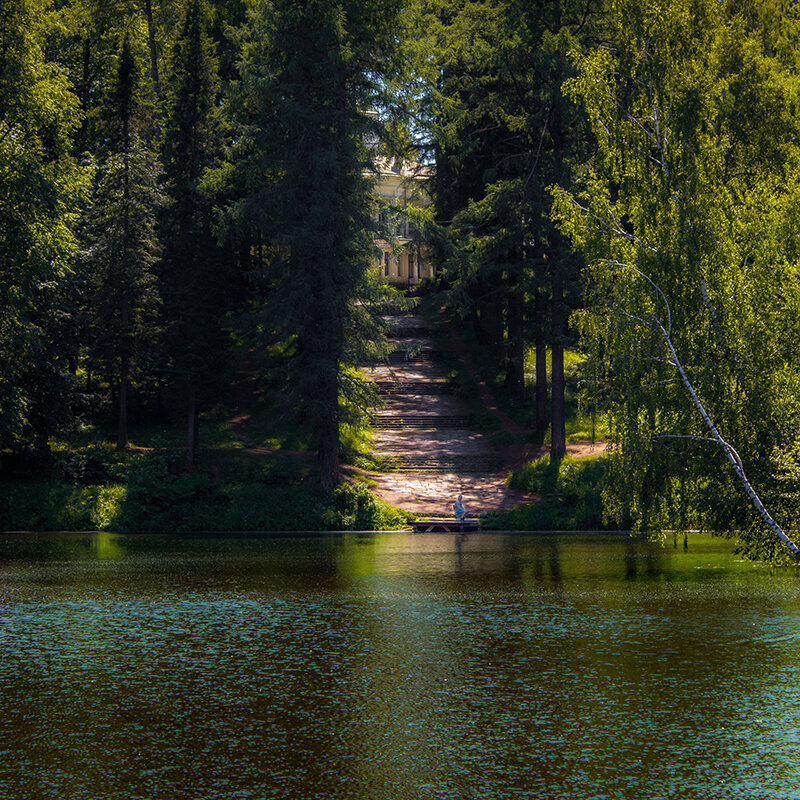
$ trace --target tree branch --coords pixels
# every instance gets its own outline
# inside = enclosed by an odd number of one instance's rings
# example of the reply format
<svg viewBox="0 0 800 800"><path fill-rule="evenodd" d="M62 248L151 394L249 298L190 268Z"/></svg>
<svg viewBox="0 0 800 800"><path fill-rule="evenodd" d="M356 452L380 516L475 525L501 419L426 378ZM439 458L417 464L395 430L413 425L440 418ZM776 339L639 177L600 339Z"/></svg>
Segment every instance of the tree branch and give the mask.
<svg viewBox="0 0 800 800"><path fill-rule="evenodd" d="M668 316L668 324L666 328L658 317L653 315L652 322L661 333L667 346L671 353L682 381L695 407L699 412L711 433L714 441L719 445L732 465L740 482L757 510L769 527L791 552L796 560L800 560L800 548L787 535L770 514L747 478L741 459L735 449L722 437L697 394L677 354L669 332L670 309L668 301L656 283L637 268L631 265L626 266L649 283L657 292L665 304Z"/></svg>

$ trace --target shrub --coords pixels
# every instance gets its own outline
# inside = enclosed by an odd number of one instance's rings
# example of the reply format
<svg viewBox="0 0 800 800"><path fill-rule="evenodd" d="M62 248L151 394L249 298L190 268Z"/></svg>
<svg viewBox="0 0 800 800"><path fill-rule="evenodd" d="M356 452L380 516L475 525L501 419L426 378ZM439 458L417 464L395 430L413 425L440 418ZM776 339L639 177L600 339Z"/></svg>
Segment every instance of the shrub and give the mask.
<svg viewBox="0 0 800 800"><path fill-rule="evenodd" d="M322 515L322 520L327 530L385 530L401 527L407 520L407 516L402 512L375 498L364 484L341 484L334 490Z"/></svg>
<svg viewBox="0 0 800 800"><path fill-rule="evenodd" d="M206 530L225 502L225 498L206 473L182 473L179 456L161 447L139 455L131 461L128 471L128 489L121 508L116 528L128 531L143 531L166 530L175 531Z"/></svg>
<svg viewBox="0 0 800 800"><path fill-rule="evenodd" d="M101 442L74 449L66 448L56 449L52 452L54 475L57 479L75 484L100 484L108 482L121 482L125 480L128 456L124 453L120 453L111 442Z"/></svg>
<svg viewBox="0 0 800 800"><path fill-rule="evenodd" d="M606 456L577 459L566 457L558 464L551 464L548 454L522 466L509 476L509 486L516 490L539 495L543 498L537 502L523 504L507 512L490 514L484 522L484 527L489 528L521 530L596 530L605 528L603 509L603 490L610 477L610 459Z"/></svg>

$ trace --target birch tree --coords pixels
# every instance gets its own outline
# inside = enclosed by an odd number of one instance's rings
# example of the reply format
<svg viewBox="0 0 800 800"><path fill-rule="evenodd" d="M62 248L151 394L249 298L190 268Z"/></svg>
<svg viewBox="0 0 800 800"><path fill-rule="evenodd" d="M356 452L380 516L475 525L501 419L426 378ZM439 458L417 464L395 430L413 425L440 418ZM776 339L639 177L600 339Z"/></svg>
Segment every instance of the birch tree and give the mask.
<svg viewBox="0 0 800 800"><path fill-rule="evenodd" d="M621 45L617 52L601 49L575 59L579 73L564 89L586 107L597 143L596 158L587 169L581 194L555 189L554 218L591 262L586 274L586 308L577 321L605 368L606 384L614 404L617 480L607 497L611 517L630 513L640 529L695 526L725 535L738 530L749 553L769 557L798 550L783 531L797 524L800 393L797 384L800 300L796 210L800 196L797 141L797 80L786 50L770 49L759 7L705 0L620 0L615 3Z"/></svg>

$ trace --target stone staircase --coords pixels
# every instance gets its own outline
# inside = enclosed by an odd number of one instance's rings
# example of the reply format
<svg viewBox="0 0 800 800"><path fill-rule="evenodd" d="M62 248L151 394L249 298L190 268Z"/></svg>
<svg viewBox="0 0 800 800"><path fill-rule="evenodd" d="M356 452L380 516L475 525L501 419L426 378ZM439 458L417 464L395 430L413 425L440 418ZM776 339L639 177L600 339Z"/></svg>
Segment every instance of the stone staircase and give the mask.
<svg viewBox="0 0 800 800"><path fill-rule="evenodd" d="M398 312L385 316L390 332L390 344L395 346L387 360L378 364L365 365L364 370L375 382L385 404L372 418L375 434L372 453L380 472L431 473L452 474L456 476L496 473L499 467L498 460L486 437L472 428L473 419L467 404L455 395L455 387L445 376L441 365L442 355L430 338L430 330L414 312Z"/></svg>
<svg viewBox="0 0 800 800"><path fill-rule="evenodd" d="M382 472L452 473L462 475L467 474L471 475L484 474L495 472L499 466L497 458L487 455L454 455L449 458L444 458L437 455L429 456L401 454L395 456L384 454L376 458L376 464Z"/></svg>
<svg viewBox="0 0 800 800"><path fill-rule="evenodd" d="M391 380L376 380L380 395L410 395L417 396L454 394L454 387L450 383L443 381L413 381Z"/></svg>

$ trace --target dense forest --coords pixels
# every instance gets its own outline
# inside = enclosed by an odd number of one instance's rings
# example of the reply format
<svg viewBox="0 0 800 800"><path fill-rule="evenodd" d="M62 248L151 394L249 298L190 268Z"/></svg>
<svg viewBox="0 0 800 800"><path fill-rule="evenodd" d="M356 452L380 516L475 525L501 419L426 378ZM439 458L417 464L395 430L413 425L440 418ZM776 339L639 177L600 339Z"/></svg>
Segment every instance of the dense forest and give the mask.
<svg viewBox="0 0 800 800"><path fill-rule="evenodd" d="M236 371L246 364L276 417L306 432L299 446L317 454L319 485L330 494L338 485L343 431L366 420L372 394L354 368L386 353L381 309L399 299L373 268L378 220L371 189L377 152L433 165L429 208L407 209L437 265L433 291L454 318L465 321L507 404L528 407L532 439L549 441L551 464L566 451L565 348L581 351L582 410L607 421L603 501L607 524L649 530L700 528L716 532L741 531L750 552L777 557L784 547L773 531L796 527L800 505L800 82L800 12L790 0L84 0L0 0L0 480L35 470L89 429L104 431L122 452L129 446L130 426L151 419L182 421L182 470L192 475L201 449L200 418L228 400Z"/></svg>

